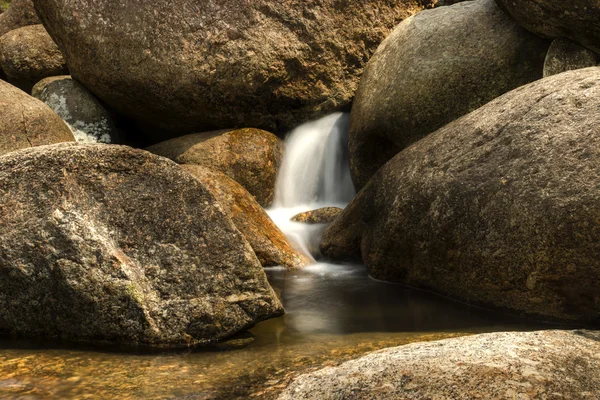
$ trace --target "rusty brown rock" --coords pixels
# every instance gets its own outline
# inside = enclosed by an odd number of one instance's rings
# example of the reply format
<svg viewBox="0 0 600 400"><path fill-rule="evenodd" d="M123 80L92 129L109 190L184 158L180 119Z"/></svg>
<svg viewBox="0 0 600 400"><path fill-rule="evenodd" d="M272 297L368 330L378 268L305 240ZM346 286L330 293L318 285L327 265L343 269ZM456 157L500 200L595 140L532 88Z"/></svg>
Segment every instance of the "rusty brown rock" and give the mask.
<svg viewBox="0 0 600 400"><path fill-rule="evenodd" d="M493 0L476 0L424 11L400 23L377 50L365 69L352 107L349 138L350 167L356 188L360 190L382 165L403 149L445 125L478 108L506 92L541 78L545 56L550 43L528 32L500 10Z"/></svg>
<svg viewBox="0 0 600 400"><path fill-rule="evenodd" d="M215 131L188 135L169 140L149 147L147 151L169 158L178 163L200 165L210 169L222 172L240 184L253 195L261 206L265 207L270 206L273 200L276 181L283 154L283 145L280 139L268 132L257 129L244 129Z"/></svg>
<svg viewBox="0 0 600 400"><path fill-rule="evenodd" d="M0 83L0 155L24 148L52 144L62 142L73 142L74 138L71 131L61 118L42 102L28 95L19 89L1 80Z"/></svg>
<svg viewBox="0 0 600 400"><path fill-rule="evenodd" d="M176 133L198 132L223 128L251 126L279 133L286 132L297 125L349 106L364 66L379 44L397 23L423 8L420 0L373 0L369 1L297 0L282 2L267 0L185 0L174 2L157 2L153 0L125 0L116 7L108 0L86 0L75 2L63 0L37 0L36 7L46 27L65 55L73 77L116 110L144 124Z"/></svg>
<svg viewBox="0 0 600 400"><path fill-rule="evenodd" d="M68 74L68 70L64 59L60 51L43 26L39 24L15 29L0 37L0 66L9 82L14 85L29 93L34 85L41 80L48 77Z"/></svg>
<svg viewBox="0 0 600 400"><path fill-rule="evenodd" d="M20 335L52 337L73 340L102 341L170 347L199 345L226 338L263 320L281 315L283 310L255 254L208 189L170 160L124 146L93 144L60 144L23 150L0 157L0 332Z"/></svg>
<svg viewBox="0 0 600 400"><path fill-rule="evenodd" d="M343 364L300 376L280 395L279 400L317 399L322 400L345 399L349 400L402 399L410 400L433 399L592 399L600 397L600 338L597 332L540 331L536 332L517 332L484 334L424 343L418 343L382 350Z"/></svg>
<svg viewBox="0 0 600 400"><path fill-rule="evenodd" d="M276 266L283 266L289 268L299 268L308 265L311 261L308 257L293 249L286 237L273 222L262 207L258 204L252 195L238 183L224 174L198 165L182 165L181 167L202 183L214 195L234 224L250 244L263 267Z"/></svg>
<svg viewBox="0 0 600 400"><path fill-rule="evenodd" d="M36 13L33 2L32 0L14 0L10 5L7 11L0 15L0 37L12 30L25 26L33 25L41 23Z"/></svg>
<svg viewBox="0 0 600 400"><path fill-rule="evenodd" d="M497 4L502 8L524 27L534 33L544 37L551 38L565 37L594 51L600 53L600 16L600 3L596 0L521 0L517 1L511 0L496 0Z"/></svg>
<svg viewBox="0 0 600 400"><path fill-rule="evenodd" d="M336 220L328 228L321 248L332 250L330 256L339 256L339 252L362 251L362 258L373 277L428 288L465 301L496 307L541 318L582 323L600 323L600 173L600 129L600 67L595 67L567 72L540 80L512 91L430 135L401 152L383 167Z"/></svg>
<svg viewBox="0 0 600 400"><path fill-rule="evenodd" d="M298 222L310 224L328 224L334 221L339 215L343 210L343 209L336 207L324 207L322 208L305 212L295 215L291 220L295 222Z"/></svg>

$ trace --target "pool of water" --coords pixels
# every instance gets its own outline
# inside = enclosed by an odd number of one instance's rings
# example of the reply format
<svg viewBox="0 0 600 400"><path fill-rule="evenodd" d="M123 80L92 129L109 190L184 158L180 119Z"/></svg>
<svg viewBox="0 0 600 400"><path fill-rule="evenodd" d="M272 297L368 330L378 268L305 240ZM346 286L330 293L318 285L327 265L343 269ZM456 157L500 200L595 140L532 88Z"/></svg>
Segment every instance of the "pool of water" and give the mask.
<svg viewBox="0 0 600 400"><path fill-rule="evenodd" d="M183 398L188 399L272 398L298 373L341 362L373 350L419 341L431 340L468 334L495 331L544 329L553 327L530 322L467 306L429 293L371 279L363 266L317 264L300 271L289 271L278 268L267 269L269 280L283 301L287 314L283 317L261 323L251 330L254 341L242 338L232 342L239 347L180 351L150 351L146 349L90 346L42 341L0 339L0 399L122 398L143 399Z"/></svg>

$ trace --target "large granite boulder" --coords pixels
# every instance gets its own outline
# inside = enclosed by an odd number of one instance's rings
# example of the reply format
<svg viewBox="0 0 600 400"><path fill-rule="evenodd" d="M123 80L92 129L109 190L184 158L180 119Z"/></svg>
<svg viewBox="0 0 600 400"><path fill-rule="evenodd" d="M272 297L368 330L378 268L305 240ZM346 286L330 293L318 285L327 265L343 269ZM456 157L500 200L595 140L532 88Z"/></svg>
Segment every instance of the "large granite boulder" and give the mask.
<svg viewBox="0 0 600 400"><path fill-rule="evenodd" d="M270 206L273 201L276 182L283 155L283 144L281 140L271 133L257 129L244 129L214 131L188 135L169 140L149 147L148 151L171 159L181 164L191 164L203 166L210 169L222 172L239 183L255 197L259 204L265 207Z"/></svg>
<svg viewBox="0 0 600 400"><path fill-rule="evenodd" d="M96 97L83 86L69 76L56 76L44 79L36 84L32 90L32 96L41 100L60 116L71 128L75 137L78 142L98 143L120 143L120 133L113 116Z"/></svg>
<svg viewBox="0 0 600 400"><path fill-rule="evenodd" d="M215 197L234 224L251 246L263 267L278 266L283 266L287 268L299 268L308 265L311 261L308 257L295 250L284 235L274 223L263 208L258 204L253 196L238 183L224 174L198 165L182 165L183 169L202 183Z"/></svg>
<svg viewBox="0 0 600 400"><path fill-rule="evenodd" d="M600 227L600 129L600 68L594 67L567 72L541 80L515 90L435 132L401 152L381 169L348 207L328 228L322 246L326 255L335 255L352 243L360 243L363 259L373 277L428 288L465 301L507 309L544 318L578 322L600 322Z"/></svg>
<svg viewBox="0 0 600 400"><path fill-rule="evenodd" d="M523 26L532 32L541 36L549 38L565 37L585 46L600 54L600 26L598 22L600 18L600 3L596 0L521 0L517 1L511 0L496 0L497 4Z"/></svg>
<svg viewBox="0 0 600 400"><path fill-rule="evenodd" d="M355 186L360 190L377 170L400 151L428 134L492 100L504 93L542 77L543 65L549 43L522 28L496 6L493 0L476 0L422 12L402 22L382 44L366 67L352 109L349 139L350 165Z"/></svg>
<svg viewBox="0 0 600 400"><path fill-rule="evenodd" d="M591 332L542 331L522 333L517 332L485 334L423 343L418 343L382 350L343 364L300 376L279 396L279 400L318 399L322 400L345 399L579 399L594 399L600 397L600 334Z"/></svg>
<svg viewBox="0 0 600 400"><path fill-rule="evenodd" d="M60 51L43 26L39 24L13 30L0 37L0 66L9 82L27 92L31 92L32 86L42 79L51 76L69 74L64 59Z"/></svg>
<svg viewBox="0 0 600 400"><path fill-rule="evenodd" d="M570 40L565 38L558 38L553 41L546 56L543 73L545 77L558 74L566 71L591 67L597 65L597 55L593 51Z"/></svg>
<svg viewBox="0 0 600 400"><path fill-rule="evenodd" d="M40 21L36 13L33 2L32 0L13 0L7 11L0 15L0 37L12 30L25 26L40 24Z"/></svg>
<svg viewBox="0 0 600 400"><path fill-rule="evenodd" d="M73 134L64 121L42 102L28 95L12 85L0 80L0 155L20 149L63 142L74 141Z"/></svg>
<svg viewBox="0 0 600 400"><path fill-rule="evenodd" d="M108 0L36 0L36 7L46 27L64 53L73 76L113 108L145 125L183 133L233 127L250 126L277 132L285 132L301 123L348 106L352 99L363 67L379 44L396 24L422 8L419 0L380 0L345 2L334 0L296 0L281 2L266 0L190 0L159 2L152 0L125 0L116 7Z"/></svg>
<svg viewBox="0 0 600 400"><path fill-rule="evenodd" d="M265 319L281 315L283 310L251 248L224 212L208 189L172 162L144 151L126 147L97 144L62 144L23 150L0 158L0 330L5 333L79 340L97 340L158 346L191 346L229 337Z"/></svg>

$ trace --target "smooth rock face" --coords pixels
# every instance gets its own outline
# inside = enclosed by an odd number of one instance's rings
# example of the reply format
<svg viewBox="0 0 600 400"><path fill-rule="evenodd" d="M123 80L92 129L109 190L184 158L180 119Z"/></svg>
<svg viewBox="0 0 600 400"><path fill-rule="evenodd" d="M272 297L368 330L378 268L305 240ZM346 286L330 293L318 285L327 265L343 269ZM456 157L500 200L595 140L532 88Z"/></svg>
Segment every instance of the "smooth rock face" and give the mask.
<svg viewBox="0 0 600 400"><path fill-rule="evenodd" d="M25 26L40 24L40 21L36 13L33 2L32 0L13 0L7 11L0 15L0 37L12 30Z"/></svg>
<svg viewBox="0 0 600 400"><path fill-rule="evenodd" d="M260 205L264 207L270 206L273 200L276 181L283 154L283 145L280 139L268 132L256 129L246 128L246 129L214 131L183 136L151 146L146 150L171 159L181 164L193 164L203 166L210 169L222 172L239 183L254 196Z"/></svg>
<svg viewBox="0 0 600 400"><path fill-rule="evenodd" d="M581 69L596 66L597 64L597 55L592 51L566 38L558 38L553 41L548 51L544 66L544 77L547 77L571 70Z"/></svg>
<svg viewBox="0 0 600 400"><path fill-rule="evenodd" d="M333 222L338 215L344 210L337 207L326 207L318 209L309 211L295 215L291 220L295 222L300 222L310 224L327 224Z"/></svg>
<svg viewBox="0 0 600 400"><path fill-rule="evenodd" d="M418 0L341 2L337 0L295 0L284 2L265 0L185 0L174 2L159 2L148 0L125 0L116 7L107 0L39 0L35 4L45 25L66 56L72 75L110 106L144 124L179 133L198 132L222 128L249 126L277 132L286 132L302 123L344 108L350 104L363 68L375 49L397 23L423 8Z"/></svg>
<svg viewBox="0 0 600 400"><path fill-rule="evenodd" d="M437 131L406 149L383 167L326 231L322 248L333 250L327 256L337 255L351 243L361 242L362 257L373 277L424 287L470 302L504 308L548 319L600 323L600 185L600 129L600 68L594 67L559 74L517 89Z"/></svg>
<svg viewBox="0 0 600 400"><path fill-rule="evenodd" d="M497 4L523 26L532 32L544 37L553 38L566 37L600 54L600 26L598 22L600 18L600 3L596 0L518 0L496 0Z"/></svg>
<svg viewBox="0 0 600 400"><path fill-rule="evenodd" d="M170 161L147 152L126 147L96 144L63 144L20 151L0 158L0 328L5 332L33 336L56 337L73 340L105 341L163 346L189 346L228 337L265 319L281 315L283 310L251 248L224 212L209 190Z"/></svg>
<svg viewBox="0 0 600 400"><path fill-rule="evenodd" d="M306 266L311 262L309 258L293 249L285 236L273 222L251 194L238 183L224 174L198 165L182 165L183 169L202 183L216 198L234 224L251 246L263 267L278 266L283 266L287 268L298 268Z"/></svg>
<svg viewBox="0 0 600 400"><path fill-rule="evenodd" d="M279 400L316 399L473 399L594 399L600 397L600 345L597 334L590 334L591 339L577 332L555 331L495 333L414 344L382 350L343 364L337 367L329 367L316 372L300 376L280 395Z"/></svg>
<svg viewBox="0 0 600 400"><path fill-rule="evenodd" d="M0 66L9 82L27 92L31 92L32 86L42 79L51 76L68 74L68 70L64 59L59 49L41 24L14 29L0 38Z"/></svg>
<svg viewBox="0 0 600 400"><path fill-rule="evenodd" d="M46 104L54 111L70 126L77 141L91 143L118 143L120 134L115 124L113 116L91 92L69 76L48 77L39 82L33 87L32 96L38 98Z"/></svg>
<svg viewBox="0 0 600 400"><path fill-rule="evenodd" d="M69 128L62 119L43 103L4 81L0 81L0 155L25 148L64 142L71 142L75 139Z"/></svg>
<svg viewBox="0 0 600 400"><path fill-rule="evenodd" d="M493 0L478 0L424 11L402 22L381 45L365 69L352 109L349 139L350 163L353 180L358 191L375 172L401 150L437 129L474 110L504 93L542 77L543 65L549 42L527 32L497 7Z"/></svg>

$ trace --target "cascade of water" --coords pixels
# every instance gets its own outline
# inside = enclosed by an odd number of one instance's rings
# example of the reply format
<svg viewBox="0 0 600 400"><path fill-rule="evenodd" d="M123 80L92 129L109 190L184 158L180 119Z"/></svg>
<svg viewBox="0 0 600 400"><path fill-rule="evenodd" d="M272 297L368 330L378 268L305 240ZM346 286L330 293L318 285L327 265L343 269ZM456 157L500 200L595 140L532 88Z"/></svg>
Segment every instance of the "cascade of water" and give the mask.
<svg viewBox="0 0 600 400"><path fill-rule="evenodd" d="M285 234L296 248L308 255L318 254L318 246L324 227L292 222L291 218L298 213L327 206L345 207L355 194L349 171L347 149L349 118L348 113L335 113L319 120L307 123L293 130L286 139L283 163L278 177L273 208L268 211L272 219Z"/></svg>

